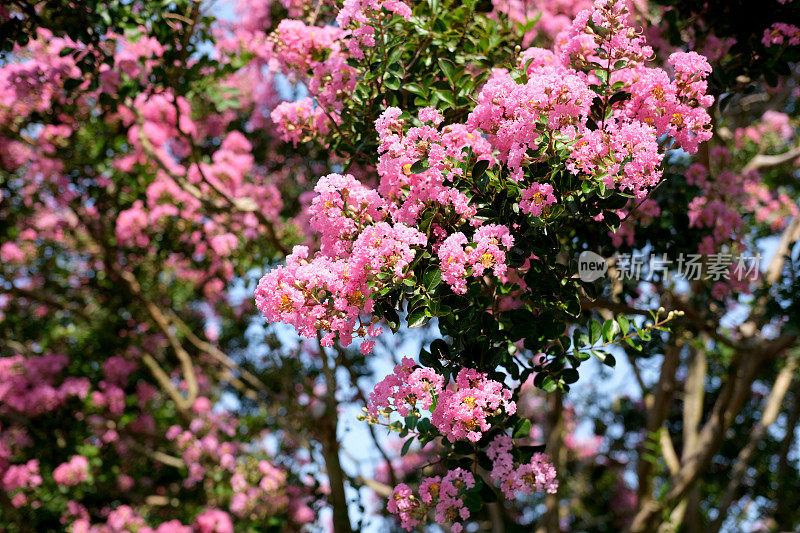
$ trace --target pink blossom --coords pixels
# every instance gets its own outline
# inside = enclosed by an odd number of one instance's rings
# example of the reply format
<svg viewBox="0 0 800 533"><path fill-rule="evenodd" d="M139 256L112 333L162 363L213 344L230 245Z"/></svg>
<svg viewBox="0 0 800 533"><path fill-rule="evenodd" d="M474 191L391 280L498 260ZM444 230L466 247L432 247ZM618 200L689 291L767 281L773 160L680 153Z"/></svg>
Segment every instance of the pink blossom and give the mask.
<svg viewBox="0 0 800 533"><path fill-rule="evenodd" d="M0 258L4 263L13 264L21 264L25 262L26 256L20 247L14 242L9 241L4 243L0 247Z"/></svg>
<svg viewBox="0 0 800 533"><path fill-rule="evenodd" d="M493 462L493 466L490 476L493 482L497 483L508 499L515 499L517 491L528 495L536 492L545 491L549 493L556 493L558 486L555 470L546 455L536 452L528 463L520 464L515 463L511 450L514 443L509 435L502 434L496 437L489 446L487 454Z"/></svg>
<svg viewBox="0 0 800 533"><path fill-rule="evenodd" d="M492 427L487 418L494 415L499 411L503 412L507 415L513 415L516 410L515 402L511 401L511 391L501 383L487 378L486 374L470 369L461 369L456 378L456 390L443 390L430 420L451 443L461 439L467 439L473 442L479 441L483 433Z"/></svg>
<svg viewBox="0 0 800 533"><path fill-rule="evenodd" d="M196 516L195 520L193 525L199 533L233 533L234 529L229 515L223 511L215 509L209 509Z"/></svg>
<svg viewBox="0 0 800 533"><path fill-rule="evenodd" d="M792 24L775 22L769 28L765 29L763 34L762 43L768 47L775 45L781 45L785 43L791 46L796 46L800 45L800 28Z"/></svg>
<svg viewBox="0 0 800 533"><path fill-rule="evenodd" d="M533 216L540 216L544 211L547 206L551 205L557 201L553 193L553 187L549 184L542 184L535 182L530 187L522 191L520 205L522 212L527 213Z"/></svg>
<svg viewBox="0 0 800 533"><path fill-rule="evenodd" d="M311 98L304 98L294 102L284 102L278 105L271 113L271 119L278 126L278 130L282 139L287 142L291 142L295 147L299 143L306 142L314 138L318 138L327 134L329 130L329 120L320 106L315 106Z"/></svg>
<svg viewBox="0 0 800 533"><path fill-rule="evenodd" d="M53 472L53 477L58 484L66 486L76 485L88 480L89 465L88 461L85 457L78 455L74 455L69 461L58 466Z"/></svg>
<svg viewBox="0 0 800 533"><path fill-rule="evenodd" d="M382 413L389 414L394 409L402 417L408 416L412 411L430 408L433 402L442 392L443 377L430 368L417 368L412 359L404 358L401 364L395 366L394 371L375 386L369 397L368 407L369 415L376 418Z"/></svg>
<svg viewBox="0 0 800 533"><path fill-rule="evenodd" d="M437 524L452 523L451 530L457 533L463 530L461 522L470 518L470 513L464 504L462 499L463 493L475 486L475 480L473 474L461 468L448 471L444 477L435 476L424 479L419 488L420 497L417 497L407 485L402 483L396 486L392 492L387 507L390 513L397 515L401 522L401 526L410 531L433 509L435 513L435 520Z"/></svg>

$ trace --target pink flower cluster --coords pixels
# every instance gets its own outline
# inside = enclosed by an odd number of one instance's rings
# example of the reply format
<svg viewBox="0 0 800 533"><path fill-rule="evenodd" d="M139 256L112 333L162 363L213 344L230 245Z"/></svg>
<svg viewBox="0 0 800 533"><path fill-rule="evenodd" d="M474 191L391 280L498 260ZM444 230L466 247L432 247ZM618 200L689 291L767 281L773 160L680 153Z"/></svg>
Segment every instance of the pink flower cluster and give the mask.
<svg viewBox="0 0 800 533"><path fill-rule="evenodd" d="M715 175L703 165L695 164L690 167L687 177L688 182L701 188L702 193L691 202L689 211L690 223L693 227L713 229L712 233L701 245L701 253L712 253L718 250L720 245L730 240L741 242L743 238L742 231L743 218L741 212L753 215L753 221L760 224L767 223L773 231L779 231L784 227L790 217L797 216L800 210L787 194L772 192L763 181L757 171L751 171L743 176L730 170L730 154L727 149L719 148L712 151L712 164L719 169Z"/></svg>
<svg viewBox="0 0 800 533"><path fill-rule="evenodd" d="M800 45L800 28L792 24L782 23L774 23L768 28L764 30L762 41L763 44L768 47L775 45L781 45L786 44L789 46L796 46Z"/></svg>
<svg viewBox="0 0 800 533"><path fill-rule="evenodd" d="M364 186L351 175L330 174L319 179L314 190L317 194L312 201L308 210L311 228L319 233L321 241L321 252L330 257L343 257L351 251L353 242L361 230L371 224L381 221L385 218L385 203L377 192Z"/></svg>
<svg viewBox="0 0 800 533"><path fill-rule="evenodd" d="M79 44L69 39L56 37L48 30L40 28L35 38L22 50L17 50L28 59L25 61L5 63L0 70L0 118L4 123L13 124L20 118L35 112L45 112L55 103L66 97L66 93L60 90L66 80L73 78L80 78L81 72L72 55L62 56L58 54L64 47L75 48Z"/></svg>
<svg viewBox="0 0 800 533"><path fill-rule="evenodd" d="M529 462L524 464L516 464L512 454L513 440L507 434L501 434L496 437L489 446L487 454L494 464L489 478L501 488L507 499L514 499L517 493L530 494L538 492L556 493L558 486L555 469L550 462L548 457L542 453L535 453Z"/></svg>
<svg viewBox="0 0 800 533"><path fill-rule="evenodd" d="M794 136L794 130L790 122L790 117L784 113L768 109L757 123L736 130L734 134L737 148L742 148L746 139L758 144L764 143L771 147L774 145L781 146L783 145Z"/></svg>
<svg viewBox="0 0 800 533"><path fill-rule="evenodd" d="M431 417L432 424L452 442L465 438L473 442L480 440L482 433L492 428L487 418L500 414L513 415L516 411L516 405L511 399L512 391L497 381L488 379L487 375L472 369L462 369L456 377L456 390L444 390L439 397L437 405Z"/></svg>
<svg viewBox="0 0 800 533"><path fill-rule="evenodd" d="M67 368L69 361L67 357L61 354L46 354L48 355L24 357L20 355L0 359L0 411L14 411L30 416L36 416L55 410L64 404L70 397L85 398L89 392L90 384L87 378L67 377L61 380L56 378Z"/></svg>
<svg viewBox="0 0 800 533"><path fill-rule="evenodd" d="M235 434L235 424L212 412L210 401L204 397L200 397L194 402L193 409L197 416L193 418L187 430L183 430L180 426L175 425L170 427L166 434L167 439L174 441L177 447L181 451L183 460L188 470L188 474L183 483L186 488L191 487L202 481L208 476L212 476L218 472L232 474L236 468L236 455L241 451L238 443L230 440Z"/></svg>
<svg viewBox="0 0 800 533"><path fill-rule="evenodd" d="M543 65L538 68L535 59L528 67L533 70L526 84L518 84L507 71L496 71L480 92L477 105L468 118L468 125L487 134L492 146L499 151L499 158L509 166L512 178L518 181L522 180L524 167L530 162L526 157L526 152L537 147L545 132L551 132L566 141L576 138L588 116L590 107L596 95L578 74L559 65Z"/></svg>
<svg viewBox="0 0 800 533"><path fill-rule="evenodd" d="M643 123L619 123L615 121L608 121L606 130L596 130L588 132L581 140L577 142L566 167L575 174L582 173L598 176L607 189L618 187L629 190L639 199L647 193L647 188L655 185L661 180L661 171L659 167L664 154L659 153L655 129Z"/></svg>
<svg viewBox="0 0 800 533"><path fill-rule="evenodd" d="M565 65L575 65L580 68L591 63L599 64L602 69L612 70L617 62L625 62L629 64L639 64L654 57L652 48L646 45L645 38L630 25L627 2L623 0L595 0L591 8L578 12L571 25L556 37L557 49ZM594 31L593 24L600 31Z"/></svg>
<svg viewBox="0 0 800 533"><path fill-rule="evenodd" d="M7 493L17 492L11 498L12 505L17 508L21 507L27 503L27 496L24 491L40 486L43 481L39 471L39 460L33 459L24 464L14 465L10 465L5 471L2 476L2 489Z"/></svg>
<svg viewBox="0 0 800 533"><path fill-rule="evenodd" d="M401 0L345 0L337 16L338 27L351 29L351 38L348 42L348 47L352 56L359 59L364 57L364 49L374 47L376 43L375 38L376 30L371 19L377 19L381 14L382 9L409 20L412 12L410 7Z"/></svg>
<svg viewBox="0 0 800 533"><path fill-rule="evenodd" d="M354 89L357 77L356 70L346 63L347 53L343 48L344 40L348 33L342 24L337 28L330 26L323 27L309 26L299 20L283 19L269 38L268 54L270 70L279 71L293 79L305 82L311 94L317 99L318 103L333 115L341 111L345 97Z"/></svg>
<svg viewBox="0 0 800 533"><path fill-rule="evenodd" d="M393 410L403 417L408 416L412 411L417 412L421 409L429 410L435 399L441 394L443 386L443 377L430 368L418 367L411 358L404 358L401 363L394 368L394 372L388 375L374 387L369 396L368 409L369 415L376 418L381 414L388 414Z"/></svg>
<svg viewBox="0 0 800 533"><path fill-rule="evenodd" d="M299 143L304 143L314 138L318 138L327 134L329 130L329 120L320 106L315 106L311 98L307 97L293 102L281 102L271 113L271 119L277 126L281 139L287 142L291 142L295 147Z"/></svg>
<svg viewBox="0 0 800 533"><path fill-rule="evenodd" d="M464 162L469 147L479 159L492 160L490 144L479 133L462 124L452 124L440 129L441 115L429 108L422 109L418 116L423 125L405 130L406 121L401 118L401 110L391 106L381 114L375 125L379 135L379 148L380 156L377 170L380 177L379 192L388 203L388 209L395 221L411 225L418 223L422 210L438 205L448 209L465 218L474 216L474 207L469 205L469 197L447 183L464 173L459 164ZM411 170L418 161L426 162L428 167L421 171Z"/></svg>
<svg viewBox="0 0 800 533"><path fill-rule="evenodd" d="M252 516L256 512L268 515L273 512L286 508L289 504L289 499L285 492L287 476L285 471L275 467L266 461L262 460L257 463L257 472L238 472L231 477L231 484L234 494L231 500L230 509L233 514L240 517ZM254 473L258 479L257 483L250 483Z"/></svg>
<svg viewBox="0 0 800 533"><path fill-rule="evenodd" d="M131 109L119 107L117 120L129 127L128 138L132 150L116 159L115 166L123 172L130 172L138 165L152 165L155 179L147 185L144 201L138 200L119 213L116 222L116 234L119 245L129 253L128 260L136 262L135 253L149 253L155 241L151 239L166 225L179 218L186 229L178 237L187 252L172 254L167 262L184 280L204 283L207 297L221 299L225 296L224 284L233 278L232 258L239 248L239 238L252 239L264 232L263 219L275 220L283 205L276 187L254 163L251 144L242 133L235 131L225 133L227 115L216 116L214 123L195 121L188 101L165 92L146 99L142 95L136 99ZM197 163L190 158L192 142L197 142L206 134L221 138L222 142L209 161ZM209 204L221 208L209 213Z"/></svg>
<svg viewBox="0 0 800 533"><path fill-rule="evenodd" d="M6 264L22 264L26 261L27 255L20 246L13 242L4 242L0 248L0 261Z"/></svg>
<svg viewBox="0 0 800 533"><path fill-rule="evenodd" d="M289 511L294 521L300 523L312 520L313 516L300 496L299 489L287 485L287 472L263 459L258 461L256 470L251 469L242 457L250 458L245 445L234 439L236 433L235 420L222 413L216 413L211 410L211 402L207 398L199 397L192 408L197 415L186 430L177 425L169 428L165 436L176 444L188 471L182 485L188 488L204 482L212 481L219 484L221 479L230 484L233 494L226 507L232 514L241 518L258 516L262 518ZM203 516L202 521L210 528L214 522L224 527L230 520L224 512L216 511L213 515Z"/></svg>
<svg viewBox="0 0 800 533"><path fill-rule="evenodd" d="M458 294L466 293L466 278L470 275L477 277L482 276L486 270L491 269L495 276L502 277L506 273L507 267L505 263L506 257L505 252L513 246L514 240L507 227L502 225L490 224L477 229L473 238L474 244L466 247L468 242L465 236L459 232L452 234L446 238L439 248L438 255L441 263L442 279Z"/></svg>
<svg viewBox="0 0 800 533"><path fill-rule="evenodd" d="M351 253L345 258L332 258L321 253L308 262L308 247L297 246L287 259L286 265L273 270L261 278L256 293L256 305L269 321L280 321L293 325L301 335L314 338L317 331L324 330L330 332L323 337L323 345L330 346L337 335L344 346L351 344L354 331L359 337L376 336L382 331L368 320L365 324L360 317L362 312L371 313L373 302L371 297L380 274L387 275L394 283L408 276L406 268L417 254L412 247L427 245L427 237L418 231L402 224L391 225L385 221L366 227L353 241ZM371 353L372 343L362 343L362 352Z"/></svg>
<svg viewBox="0 0 800 533"><path fill-rule="evenodd" d="M711 121L706 109L713 104L713 97L706 94L707 86L706 78L712 71L706 58L694 52L676 52L669 57L668 62L674 68L674 79L671 80L665 71L659 68L650 68L640 65L635 68L622 70L615 75L614 79L625 83L631 95L630 99L621 105L620 110L627 118L637 120L654 127L657 136L668 135L675 139L680 147L690 153L696 152L699 144L711 138L712 133L710 129Z"/></svg>
<svg viewBox="0 0 800 533"><path fill-rule="evenodd" d="M129 506L122 505L109 512L104 524L92 524L89 517L88 510L74 502L70 502L69 511L69 516L72 520L69 526L71 531L78 533L122 533L126 532L149 533L191 533L195 530L191 527L182 524L177 520L172 520L161 524L154 528L147 526L144 518L135 510ZM233 530L222 529L213 533L229 533Z"/></svg>
<svg viewBox="0 0 800 533"><path fill-rule="evenodd" d="M578 12L591 6L591 0L493 0L492 4L497 12L505 14L512 20L523 25L532 20L538 20L534 27L524 36L522 45L527 47L533 39L544 36L552 41L558 34L570 26L573 18Z"/></svg>
<svg viewBox="0 0 800 533"><path fill-rule="evenodd" d="M431 423L453 443L464 438L476 443L491 426L486 418L500 414L513 415L517 407L511 399L511 391L501 383L487 378L487 374L464 368L457 374L454 389L445 388L442 376L429 368L418 368L410 358L404 358L401 364L396 366L393 372L376 385L369 398L368 413L376 421L381 414L388 418L394 410L404 417L412 413L420 414L420 409L431 410Z"/></svg>
<svg viewBox="0 0 800 533"><path fill-rule="evenodd" d="M256 305L270 321L280 321L293 325L302 336L314 337L318 331L328 331L322 341L328 347L337 336L344 345L350 344L354 335L364 338L378 336L381 332L375 317L363 321L361 314L372 312L374 292L388 284L400 283L411 274L406 269L417 254L416 248L428 246L428 237L414 228L423 210L434 205L450 210L463 221L475 213L465 194L446 183L461 175L468 147L479 157L490 158L491 148L487 141L463 125L450 125L439 131L442 115L432 108L421 109L418 119L426 125L411 128L406 132L399 108L388 108L375 123L380 138L379 186L377 192L365 187L351 176L332 175L322 178L315 190L317 194L308 210L310 227L321 236L321 251L310 259L307 247L296 247L284 265L263 276L256 292ZM505 273L505 252L514 242L506 227L488 226L476 232L477 247L470 250L470 260L476 277L489 267L498 275ZM362 353L370 353L375 342L366 340L361 346ZM425 170L412 172L411 168L419 161L427 162Z"/></svg>
<svg viewBox="0 0 800 533"><path fill-rule="evenodd" d="M195 516L194 526L199 533L233 533L234 527L231 519L227 512L216 509L209 509Z"/></svg>
<svg viewBox="0 0 800 533"><path fill-rule="evenodd" d="M552 185L533 182L531 186L523 190L521 194L520 208L522 212L535 216L540 216L548 206L558 202L553 194L553 189Z"/></svg>
<svg viewBox="0 0 800 533"><path fill-rule="evenodd" d="M460 522L469 519L470 513L462 501L462 494L475 486L475 480L473 474L461 468L457 468L448 472L444 477L436 476L427 478L421 483L418 498L406 484L402 483L395 487L389 499L388 506L389 512L396 515L400 518L402 527L410 531L427 517L428 511L435 510L434 520L439 524L452 523L451 530L455 533L463 532L463 526Z"/></svg>
<svg viewBox="0 0 800 533"><path fill-rule="evenodd" d="M625 2L616 0L596 0L592 8L580 12L570 27L559 36L556 52L535 48L528 49L520 56L520 67L525 69L529 79L518 84L509 72L496 71L480 92L477 105L468 119L468 125L484 131L517 182L523 179L524 169L535 157L530 153L564 146L569 152L568 168L571 172L592 176L604 183L605 187L626 189L641 197L661 179L660 163L663 156L656 138L668 134L686 151L695 152L699 143L711 138L710 118L706 110L713 102L713 97L706 95L707 77L711 70L706 59L695 52L673 54L669 60L674 72L674 80L661 68L646 68L642 63L654 55L643 38L629 23ZM607 116L589 120L589 112L593 103L602 103ZM615 93L628 94L627 98L611 100ZM524 211L533 208L524 198Z"/></svg>
<svg viewBox="0 0 800 533"><path fill-rule="evenodd" d="M88 480L89 470L89 465L88 460L84 457L79 455L75 455L67 462L61 464L53 470L53 478L59 485L68 486L72 486Z"/></svg>

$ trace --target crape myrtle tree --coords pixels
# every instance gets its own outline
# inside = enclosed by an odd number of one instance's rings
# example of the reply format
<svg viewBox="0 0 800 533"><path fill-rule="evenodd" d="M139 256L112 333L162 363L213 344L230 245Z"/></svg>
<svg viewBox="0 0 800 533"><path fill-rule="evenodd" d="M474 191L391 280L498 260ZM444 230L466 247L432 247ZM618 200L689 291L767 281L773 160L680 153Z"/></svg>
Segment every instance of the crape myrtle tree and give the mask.
<svg viewBox="0 0 800 533"><path fill-rule="evenodd" d="M451 531L782 531L800 527L796 429L800 418L797 372L800 282L798 184L799 13L793 3L594 1L467 2L240 0L227 7L185 0L108 2L10 1L0 7L0 352L0 527L8 531L266 531L391 529L424 530L432 523ZM341 458L372 452L342 448L341 423L355 405L379 463L362 473L349 470ZM607 277L581 277L577 257L584 251L606 257ZM630 258L644 251L670 260L630 276ZM692 254L704 276L690 276L679 258ZM404 353L399 339L423 339L419 353ZM766 258L759 268L731 259L760 253ZM602 387L622 372L630 379L617 391ZM375 373L379 359L390 360L393 371Z"/></svg>

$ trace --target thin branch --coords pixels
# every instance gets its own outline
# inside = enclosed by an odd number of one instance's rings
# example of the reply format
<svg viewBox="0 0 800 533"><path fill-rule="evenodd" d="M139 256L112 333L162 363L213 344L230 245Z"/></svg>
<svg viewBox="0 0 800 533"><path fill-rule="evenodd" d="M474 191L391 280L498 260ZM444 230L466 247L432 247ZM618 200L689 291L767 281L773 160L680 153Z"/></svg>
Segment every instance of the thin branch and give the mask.
<svg viewBox="0 0 800 533"><path fill-rule="evenodd" d="M392 491L392 487L373 479L365 478L361 476L356 478L356 481L366 486L371 489L377 494L382 497L387 498L391 495Z"/></svg>
<svg viewBox="0 0 800 533"><path fill-rule="evenodd" d="M776 155L767 155L759 154L753 157L742 169L741 173L745 174L751 171L766 167L775 166L792 161L794 159L800 157L800 146L797 146L784 153Z"/></svg>
<svg viewBox="0 0 800 533"><path fill-rule="evenodd" d="M265 389L265 385L260 379L250 372L242 367L218 348L212 344L199 338L177 314L171 308L166 311L171 320L195 347L203 352L208 354L221 363L229 370L237 372L241 378L256 392L258 392Z"/></svg>
<svg viewBox="0 0 800 533"><path fill-rule="evenodd" d="M183 347L171 328L169 322L159 308L151 301L145 297L140 285L132 273L124 270L118 273L127 283L133 295L142 302L157 325L166 336L173 350L181 363L183 376L187 385L188 398L186 400L190 405L194 402L198 395L199 389L197 379L191 358Z"/></svg>
<svg viewBox="0 0 800 533"><path fill-rule="evenodd" d="M265 228L271 244L283 255L287 255L290 250L281 241L278 237L273 224L258 208L257 203L250 198L233 198L218 187L205 176L199 164L195 161L194 163L204 181L231 207L243 213L252 213ZM213 212L222 212L226 209L224 205L212 201L198 188L187 180L187 176L181 176L172 171L164 162L144 133L144 128L141 127L141 116L139 122L139 140L144 153L157 164L159 168L170 176L176 183ZM193 155L196 148L191 137L181 132L184 137L191 143Z"/></svg>
<svg viewBox="0 0 800 533"><path fill-rule="evenodd" d="M671 474L673 475L677 474L680 468L680 461L675 450L673 442L666 427L661 427L659 441L666 464Z"/></svg>
<svg viewBox="0 0 800 533"><path fill-rule="evenodd" d="M187 412L190 407L186 400L172 383L169 377L152 355L146 353L142 355L142 361L148 368L161 387L172 399L180 412Z"/></svg>

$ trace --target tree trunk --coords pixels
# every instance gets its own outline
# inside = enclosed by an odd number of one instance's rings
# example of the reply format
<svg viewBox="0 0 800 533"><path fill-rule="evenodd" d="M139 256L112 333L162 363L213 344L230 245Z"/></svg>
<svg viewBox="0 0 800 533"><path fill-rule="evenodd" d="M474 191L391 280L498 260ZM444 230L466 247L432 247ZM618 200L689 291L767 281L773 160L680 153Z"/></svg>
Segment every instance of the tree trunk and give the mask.
<svg viewBox="0 0 800 533"><path fill-rule="evenodd" d="M325 400L326 405L325 416L319 421L321 426L319 436L323 456L325 460L330 489L330 501L333 512L333 527L334 533L351 533L352 529L345 489L345 475L341 466L339 454L340 445L337 438L338 418L338 404L335 396L337 388L335 375L329 364L324 348L320 344L320 352L327 388Z"/></svg>

